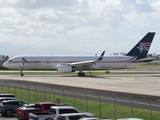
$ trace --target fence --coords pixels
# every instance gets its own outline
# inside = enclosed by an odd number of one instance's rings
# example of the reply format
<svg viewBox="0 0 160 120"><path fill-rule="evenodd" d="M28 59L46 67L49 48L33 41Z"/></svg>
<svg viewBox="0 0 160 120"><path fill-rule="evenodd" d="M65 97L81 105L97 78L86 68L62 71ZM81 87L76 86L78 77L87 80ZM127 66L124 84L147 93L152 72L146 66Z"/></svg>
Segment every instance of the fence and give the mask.
<svg viewBox="0 0 160 120"><path fill-rule="evenodd" d="M137 118L141 118L145 120L159 120L160 116L159 112L160 108L160 106L158 105L152 104L149 102L143 103L130 100L132 99L127 100L123 100L117 99L113 96L109 97L103 97L98 95L96 96L84 93L82 94L75 93L74 91L66 91L62 88L59 90L52 88L52 89L44 87L38 86L37 87L22 85L13 84L5 83L0 83L0 91L4 93L10 93L15 94L16 98L25 101L29 103L33 103L43 101L48 101L60 104L64 103L77 108L79 110L93 113L96 117L103 118L110 118L114 119L121 118L131 118L135 117Z"/></svg>

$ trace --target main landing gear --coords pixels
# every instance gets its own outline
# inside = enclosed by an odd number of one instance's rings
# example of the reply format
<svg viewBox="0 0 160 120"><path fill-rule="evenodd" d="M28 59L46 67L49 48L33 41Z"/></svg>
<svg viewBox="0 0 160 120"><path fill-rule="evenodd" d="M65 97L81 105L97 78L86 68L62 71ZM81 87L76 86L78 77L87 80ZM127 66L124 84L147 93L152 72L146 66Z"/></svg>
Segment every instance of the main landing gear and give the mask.
<svg viewBox="0 0 160 120"><path fill-rule="evenodd" d="M78 76L85 76L85 73L84 73L82 68L79 68L78 71L79 71Z"/></svg>
<svg viewBox="0 0 160 120"><path fill-rule="evenodd" d="M23 70L21 68L20 73L21 74L19 75L24 76Z"/></svg>
<svg viewBox="0 0 160 120"><path fill-rule="evenodd" d="M80 73L79 71L78 76L85 76L85 73L81 72Z"/></svg>

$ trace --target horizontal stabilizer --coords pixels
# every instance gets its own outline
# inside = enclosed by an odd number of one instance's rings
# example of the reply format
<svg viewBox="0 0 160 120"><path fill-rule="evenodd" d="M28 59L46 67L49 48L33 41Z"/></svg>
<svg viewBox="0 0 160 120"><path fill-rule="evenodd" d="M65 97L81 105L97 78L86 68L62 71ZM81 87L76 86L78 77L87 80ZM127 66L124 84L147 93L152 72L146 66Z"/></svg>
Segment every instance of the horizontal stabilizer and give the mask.
<svg viewBox="0 0 160 120"><path fill-rule="evenodd" d="M141 58L143 59L139 59L134 62L153 62L151 61L155 60L155 58Z"/></svg>

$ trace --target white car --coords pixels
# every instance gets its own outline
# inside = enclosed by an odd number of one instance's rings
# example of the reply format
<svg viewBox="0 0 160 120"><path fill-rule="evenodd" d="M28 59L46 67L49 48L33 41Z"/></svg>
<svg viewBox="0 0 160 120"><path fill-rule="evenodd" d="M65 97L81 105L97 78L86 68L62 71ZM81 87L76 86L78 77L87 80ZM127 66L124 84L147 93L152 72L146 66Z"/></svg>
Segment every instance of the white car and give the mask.
<svg viewBox="0 0 160 120"><path fill-rule="evenodd" d="M82 118L78 120L113 120L111 119L105 119L93 118Z"/></svg>
<svg viewBox="0 0 160 120"><path fill-rule="evenodd" d="M1 97L0 100L0 102L5 101L12 100L16 100L16 98L14 97Z"/></svg>
<svg viewBox="0 0 160 120"><path fill-rule="evenodd" d="M142 120L144 119L136 118L123 118L119 119L116 120Z"/></svg>
<svg viewBox="0 0 160 120"><path fill-rule="evenodd" d="M59 120L78 120L82 118L86 118L88 116L84 113L70 113L66 114L59 114L58 118L56 119Z"/></svg>

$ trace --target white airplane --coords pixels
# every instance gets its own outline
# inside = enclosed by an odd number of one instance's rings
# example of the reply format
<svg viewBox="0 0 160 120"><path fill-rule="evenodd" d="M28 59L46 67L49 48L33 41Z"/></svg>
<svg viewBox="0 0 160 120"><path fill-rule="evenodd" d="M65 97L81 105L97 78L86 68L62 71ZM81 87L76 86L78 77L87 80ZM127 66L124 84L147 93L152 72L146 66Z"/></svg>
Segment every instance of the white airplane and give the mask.
<svg viewBox="0 0 160 120"><path fill-rule="evenodd" d="M22 77L23 75L23 69L38 69L36 68L43 69L48 69L52 68L57 69L57 70L59 73L63 73L79 71L78 76L85 76L85 72L84 74L83 70L88 70L99 69L97 70L104 69L102 70L107 69L124 68L129 65L133 65L139 63L149 62L155 60L152 58L147 58L147 54L151 45L153 39L155 34L155 32L150 32L146 34L127 54L122 56L104 56L105 52L105 50L99 57L95 56L46 56L34 56L28 55L15 56L11 58L3 64L4 67L9 68L16 68L20 69L20 73Z"/></svg>

